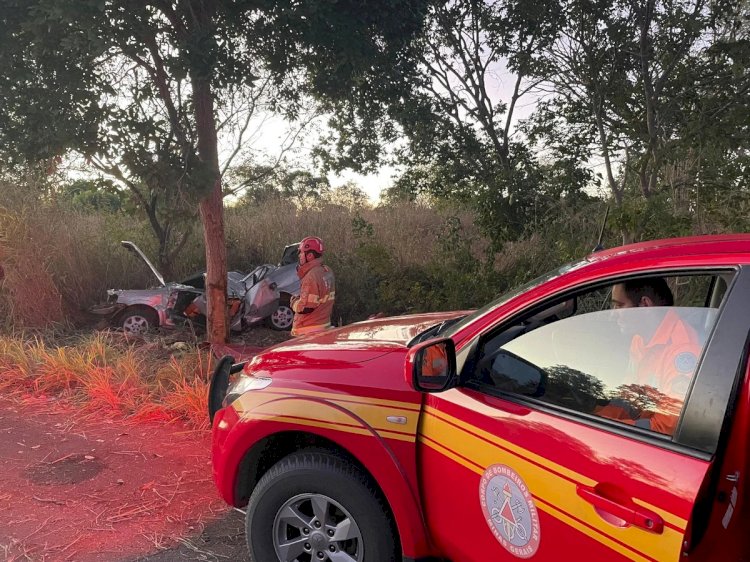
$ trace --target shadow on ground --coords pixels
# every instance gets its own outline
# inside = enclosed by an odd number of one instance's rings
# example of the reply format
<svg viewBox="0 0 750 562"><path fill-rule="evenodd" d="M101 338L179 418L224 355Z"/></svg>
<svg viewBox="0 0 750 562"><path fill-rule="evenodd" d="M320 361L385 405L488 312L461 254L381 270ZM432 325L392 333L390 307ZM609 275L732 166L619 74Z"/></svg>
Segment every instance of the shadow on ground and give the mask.
<svg viewBox="0 0 750 562"><path fill-rule="evenodd" d="M172 548L150 555L134 559L128 562L175 562L194 561L213 562L230 561L245 562L249 560L245 541L244 520L244 515L236 511L231 511L223 518L215 521L206 526L201 534L194 536L190 536L180 540L180 544Z"/></svg>

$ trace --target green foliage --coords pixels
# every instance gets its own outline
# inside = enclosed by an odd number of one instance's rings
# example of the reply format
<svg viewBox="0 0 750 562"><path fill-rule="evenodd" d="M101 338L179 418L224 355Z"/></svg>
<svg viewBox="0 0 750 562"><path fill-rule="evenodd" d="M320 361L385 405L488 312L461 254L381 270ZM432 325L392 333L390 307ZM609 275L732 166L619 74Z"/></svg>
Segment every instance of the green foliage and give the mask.
<svg viewBox="0 0 750 562"><path fill-rule="evenodd" d="M116 213L126 209L129 198L122 190L116 188L111 180L97 179L99 180L77 180L63 185L58 188L58 196L61 203L76 211L89 212L101 211L107 213Z"/></svg>
<svg viewBox="0 0 750 562"><path fill-rule="evenodd" d="M348 322L379 312L378 288L382 280L393 271L392 259L388 250L375 239L375 233L373 225L357 213L351 220L351 232L356 240L353 252L345 254L327 252L326 261L333 269L336 276L337 289L335 315L343 321Z"/></svg>
<svg viewBox="0 0 750 562"><path fill-rule="evenodd" d="M307 95L317 100L322 110L331 115L328 122L331 132L324 146L315 151L326 167L340 170L347 167L359 170L371 169L384 151L383 141L393 140L397 134L390 120L386 119L389 106L403 97L414 74L416 62L413 43L422 27L429 0L381 0L363 5L360 0L339 0L328 2L299 2L292 0L262 2L259 9L253 13L254 51L266 62L280 89L280 99L295 101Z"/></svg>
<svg viewBox="0 0 750 562"><path fill-rule="evenodd" d="M664 238L682 236L693 234L692 230L693 224L692 217L688 214L679 214L675 213L670 203L668 193L660 192L648 199L638 198L627 198L623 204L615 210L612 216L612 226L624 232L637 232L644 239Z"/></svg>
<svg viewBox="0 0 750 562"><path fill-rule="evenodd" d="M369 222L358 213L357 212L352 220L352 229L355 239L360 240L364 239L369 240L374 237L374 228L373 224Z"/></svg>
<svg viewBox="0 0 750 562"><path fill-rule="evenodd" d="M246 163L232 170L230 182L234 185L232 189L233 193L242 193L238 205L257 205L272 199L282 199L294 201L300 203L308 199L318 198L331 189L328 179L305 170L290 169L283 165L269 166Z"/></svg>
<svg viewBox="0 0 750 562"><path fill-rule="evenodd" d="M428 268L428 272L432 280L432 310L438 310L446 308L453 309L475 308L492 299L500 291L496 284L500 278L492 269L492 263L489 259L484 262L477 257L472 246L477 241L466 235L460 219L455 216L448 216L440 234L438 245Z"/></svg>
<svg viewBox="0 0 750 562"><path fill-rule="evenodd" d="M589 1L569 0L560 3L567 16L552 47L540 50L533 73L546 84L547 95L526 130L532 141L561 154L569 153L579 161L603 157L606 185L619 208L616 217L626 239L652 236L658 229L668 234L705 230L702 220L690 221L689 213L701 210L702 199L724 198L731 191L746 189L747 155L743 144L747 140L750 105L745 93L750 85L747 4L726 2L705 3L700 0L673 2L625 3L614 0Z"/></svg>
<svg viewBox="0 0 750 562"><path fill-rule="evenodd" d="M95 60L106 52L104 36L106 28L101 25L102 3L95 0L40 0L32 3L21 0L3 0L0 19L0 72L4 78L0 87L0 104L4 108L0 117L0 145L6 158L35 161L55 157L75 147L89 154L95 145L104 111L99 102L103 93L101 78L95 70ZM106 92L113 92L111 85L107 85Z"/></svg>
<svg viewBox="0 0 750 562"><path fill-rule="evenodd" d="M436 240L419 243L426 259L423 263L399 264L393 257L393 252L378 241L373 225L357 214L352 221L353 233L357 243L354 254L343 259L337 256L331 263L337 276L337 313L344 319L360 318L373 313L382 313L388 315L456 309L476 308L493 297L500 291L495 284L500 279L489 262L483 263L474 254L471 239L465 235L460 219L449 215Z"/></svg>

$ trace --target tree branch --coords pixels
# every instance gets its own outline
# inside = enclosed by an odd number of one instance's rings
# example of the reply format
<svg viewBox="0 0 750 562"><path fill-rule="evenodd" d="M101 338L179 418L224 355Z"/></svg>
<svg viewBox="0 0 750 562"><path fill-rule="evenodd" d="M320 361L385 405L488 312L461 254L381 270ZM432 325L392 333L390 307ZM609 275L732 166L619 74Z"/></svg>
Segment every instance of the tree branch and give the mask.
<svg viewBox="0 0 750 562"><path fill-rule="evenodd" d="M152 0L151 4L163 14L169 21L173 28L178 39L182 42L187 39L188 32L184 24L171 4L165 0Z"/></svg>

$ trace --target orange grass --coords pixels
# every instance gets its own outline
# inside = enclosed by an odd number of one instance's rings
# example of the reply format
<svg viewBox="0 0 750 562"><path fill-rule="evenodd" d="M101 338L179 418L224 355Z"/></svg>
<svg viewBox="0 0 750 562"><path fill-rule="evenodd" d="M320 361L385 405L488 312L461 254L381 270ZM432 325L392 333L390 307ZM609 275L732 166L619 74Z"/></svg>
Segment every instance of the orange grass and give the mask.
<svg viewBox="0 0 750 562"><path fill-rule="evenodd" d="M196 348L174 354L158 342L142 343L129 342L117 334L101 332L78 338L66 345L53 345L38 338L24 335L0 336L0 393L16 397L30 394L38 396L53 395L77 403L86 410L140 420L181 421L194 428L207 429L207 404L208 382L212 366L211 355Z"/></svg>

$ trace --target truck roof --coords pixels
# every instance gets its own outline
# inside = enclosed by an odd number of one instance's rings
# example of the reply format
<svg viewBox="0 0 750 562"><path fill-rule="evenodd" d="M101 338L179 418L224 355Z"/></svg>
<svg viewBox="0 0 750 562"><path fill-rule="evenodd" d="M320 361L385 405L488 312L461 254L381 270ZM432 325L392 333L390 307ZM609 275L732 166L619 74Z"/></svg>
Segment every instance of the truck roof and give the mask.
<svg viewBox="0 0 750 562"><path fill-rule="evenodd" d="M706 235L654 240L631 244L593 253L586 258L588 262L598 262L615 259L627 261L654 258L667 255L673 256L736 254L750 254L750 234L739 234Z"/></svg>

